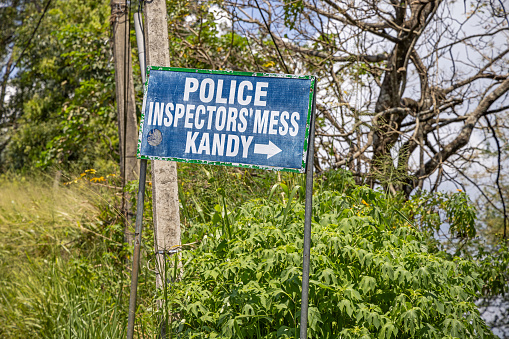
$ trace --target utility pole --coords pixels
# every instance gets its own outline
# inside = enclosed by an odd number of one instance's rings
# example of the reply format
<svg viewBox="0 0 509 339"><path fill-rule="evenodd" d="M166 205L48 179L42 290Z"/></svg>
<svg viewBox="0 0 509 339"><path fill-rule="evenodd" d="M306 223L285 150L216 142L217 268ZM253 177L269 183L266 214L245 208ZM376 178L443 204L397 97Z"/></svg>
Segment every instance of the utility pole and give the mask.
<svg viewBox="0 0 509 339"><path fill-rule="evenodd" d="M118 118L119 141L120 147L120 163L121 175L124 187L126 182L137 179L139 171L139 161L136 157L137 143L137 123L132 65L129 25L128 6L125 0L111 0L111 23L113 34L113 45L115 70L116 95ZM130 196L124 192L122 203L122 212L125 219L124 240L131 245L133 241L133 233L128 229L131 222L130 210L131 210Z"/></svg>
<svg viewBox="0 0 509 339"><path fill-rule="evenodd" d="M157 267L156 288L165 288L168 279L163 279L166 271L166 256L176 253L176 249L181 245L181 239L177 175L177 167L175 162L153 160L152 165L153 211L155 246ZM145 20L147 66L170 66L166 1L161 0L146 1L144 6ZM161 328L161 337L166 338L166 322Z"/></svg>

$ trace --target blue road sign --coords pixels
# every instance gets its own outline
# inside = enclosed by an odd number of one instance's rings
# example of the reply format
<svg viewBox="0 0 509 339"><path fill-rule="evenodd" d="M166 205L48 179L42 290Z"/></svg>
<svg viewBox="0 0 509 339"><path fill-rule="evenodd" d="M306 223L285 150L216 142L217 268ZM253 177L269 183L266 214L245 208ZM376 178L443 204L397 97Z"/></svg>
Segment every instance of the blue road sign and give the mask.
<svg viewBox="0 0 509 339"><path fill-rule="evenodd" d="M296 76L261 73L233 72L155 67L150 67L144 97L138 147L138 157L143 159L166 160L257 168L304 172L314 91L315 78L311 76Z"/></svg>

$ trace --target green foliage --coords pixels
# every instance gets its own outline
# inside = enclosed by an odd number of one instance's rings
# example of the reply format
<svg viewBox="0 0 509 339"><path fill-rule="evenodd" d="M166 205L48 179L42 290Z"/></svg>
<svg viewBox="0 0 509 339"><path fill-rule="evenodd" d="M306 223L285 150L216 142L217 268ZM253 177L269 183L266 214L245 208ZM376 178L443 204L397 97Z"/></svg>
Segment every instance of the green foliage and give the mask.
<svg viewBox="0 0 509 339"><path fill-rule="evenodd" d="M509 250L506 242L502 240L498 246L487 246L483 244L474 248L479 251L479 257L482 258L479 262L479 270L484 283L483 290L483 297L477 302L481 312L486 311L490 316L486 319L488 324L496 334L495 329L496 329L501 338L506 337L509 329L508 323L509 315L509 308L507 307L509 298Z"/></svg>
<svg viewBox="0 0 509 339"><path fill-rule="evenodd" d="M220 166L197 166L192 164L178 163L179 194L181 213L181 220L186 228L190 226L189 222L209 222L216 212L218 208L222 209L224 204L223 195L226 200L225 202L233 209L244 202L255 197L265 196L278 179L278 174L262 170L231 168ZM289 173L279 173L282 185L303 185L303 176ZM223 190L225 194L218 194L219 190Z"/></svg>
<svg viewBox="0 0 509 339"><path fill-rule="evenodd" d="M441 244L446 249L455 249L459 241L464 242L474 238L477 233L476 226L476 210L465 192L459 190L454 193L445 193L437 192L431 193L423 191L419 191L408 200L405 205L405 210L408 214L412 215L417 225L421 231L426 233L431 237L445 234L450 241Z"/></svg>
<svg viewBox="0 0 509 339"><path fill-rule="evenodd" d="M282 173L280 182L276 173L186 165L180 167L181 207L183 226L182 276L179 282L174 281L179 274L172 256L166 275L170 282L167 290L155 290L151 197L151 188L147 186L136 331L143 338L157 334L164 311L176 315L171 326L175 338L276 338L295 337L299 330L302 258L301 253L304 210L304 189L303 176ZM309 335L314 338L361 337L394 338L421 337L492 337L473 302L485 286L481 280L504 277L504 267L486 257L481 274L473 263L437 251L426 235L413 227L405 214L403 202L367 188L356 186L351 175L345 171L330 171L315 182L309 321ZM12 338L43 337L115 338L124 336L129 279L125 258L132 250L123 246L123 226L115 207L120 203L117 195L93 188L90 183L104 178L93 171L87 171L73 184L54 190L45 183L28 181L10 184L2 183L1 189L19 193L0 200L0 216L3 222L0 251L0 299L1 336ZM126 189L136 191L137 183L132 181ZM495 282L490 287L493 293L501 293Z"/></svg>
<svg viewBox="0 0 509 339"><path fill-rule="evenodd" d="M374 170L368 175L370 176L383 187L395 194L397 194L397 189L405 186L406 183L413 180L412 176L408 174L407 170L403 165L408 159L409 155L404 153L400 155L401 157L398 162L399 166L395 166L392 156L391 157L390 153L386 154L380 155L373 159ZM353 77L355 78L360 76L361 68L355 67L352 71ZM385 124L388 122L381 122Z"/></svg>
<svg viewBox="0 0 509 339"><path fill-rule="evenodd" d="M482 282L482 287L477 304L482 312L495 310L493 314L485 317L489 326L503 335L507 335L507 321L509 314L507 306L509 286L509 253L506 242L501 238L503 219L500 214L495 213L494 209L480 206L480 217L478 222L476 215L477 210L466 194L462 190L454 193L439 193L418 192L405 203L404 211L412 215L418 227L434 246L441 248L454 255L476 263L478 272Z"/></svg>
<svg viewBox="0 0 509 339"><path fill-rule="evenodd" d="M38 30L38 37L33 42L20 62L19 69L11 83L16 89L16 93L11 100L11 109L15 111L18 118L16 127L10 130L10 140L1 157L3 169L27 170L34 167L46 168L53 166L69 169L73 167L88 168L101 166L106 161L116 161L115 156L111 156L117 148L118 144L115 127L114 92L114 79L108 33L109 1L100 0L83 3L79 1L56 1L47 13ZM33 24L20 27L20 35L27 35L34 29ZM34 18L41 15L33 13Z"/></svg>
<svg viewBox="0 0 509 339"><path fill-rule="evenodd" d="M294 29L297 19L298 21L298 16L303 12L304 8L304 4L302 0L295 1L285 0L284 1L284 25L290 29Z"/></svg>
<svg viewBox="0 0 509 339"><path fill-rule="evenodd" d="M467 261L456 259L452 262L446 254L431 254L426 245L425 236L409 225L407 220L383 194L360 186L347 193L323 191L315 197L312 242L309 326L309 335L316 338L357 337L403 338L416 337L491 337L473 302L477 298L481 283L474 265ZM193 225L188 234L188 241L199 239L200 243L195 250L182 253L183 267L182 280L171 290L172 312L179 315L171 325L179 338L274 338L295 337L299 327L301 272L302 225L304 206L299 199L283 201L255 199L221 215L229 215L232 237L222 230L221 219Z"/></svg>
<svg viewBox="0 0 509 339"><path fill-rule="evenodd" d="M60 120L56 136L45 145L45 149L41 154L41 158L36 165L42 167L79 160L81 166L89 166L94 167L94 158L105 157L113 147L112 139L117 143L118 137L112 127L116 119L116 113L112 99L114 87L114 77L110 62L107 58L109 54L109 49L107 37L104 33L104 27L95 27L90 30L83 30L76 26L66 25L56 35L59 41L68 52L61 54L66 64L70 65L84 77L76 84L73 97L63 103L62 113L66 118ZM69 79L74 82L79 79Z"/></svg>
<svg viewBox="0 0 509 339"><path fill-rule="evenodd" d="M507 282L509 281L509 251L507 243L501 242L500 245L493 249L482 246L478 247L480 251L479 256L481 258L480 263L481 268L480 272L482 279L485 283L483 287L483 293L486 297L495 296L499 296L506 297L509 291L509 286Z"/></svg>
<svg viewBox="0 0 509 339"><path fill-rule="evenodd" d="M224 21L231 20L230 15L221 8L222 3L213 1L194 2L187 0L167 1L170 53L170 59L173 67L179 67L209 69L226 69L252 71L254 66L253 61L256 65L264 63L261 58L249 50L249 43L243 32L232 31Z"/></svg>

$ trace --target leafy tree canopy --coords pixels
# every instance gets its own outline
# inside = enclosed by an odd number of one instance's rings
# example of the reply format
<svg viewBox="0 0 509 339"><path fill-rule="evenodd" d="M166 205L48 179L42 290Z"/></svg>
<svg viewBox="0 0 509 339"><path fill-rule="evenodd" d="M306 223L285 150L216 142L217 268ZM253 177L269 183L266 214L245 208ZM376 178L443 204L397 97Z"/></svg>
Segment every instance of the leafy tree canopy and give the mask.
<svg viewBox="0 0 509 339"><path fill-rule="evenodd" d="M8 109L0 122L7 128L7 141L1 157L3 169L27 169L31 167L65 166L94 167L115 159L118 141L114 128L115 117L114 104L114 79L108 31L109 6L107 1L53 1L37 30L36 35L19 61L15 76L9 81L15 92L9 101ZM27 38L35 29L37 19L42 15L37 11L28 11L25 24L17 29L18 39ZM21 46L15 45L13 54L17 55Z"/></svg>

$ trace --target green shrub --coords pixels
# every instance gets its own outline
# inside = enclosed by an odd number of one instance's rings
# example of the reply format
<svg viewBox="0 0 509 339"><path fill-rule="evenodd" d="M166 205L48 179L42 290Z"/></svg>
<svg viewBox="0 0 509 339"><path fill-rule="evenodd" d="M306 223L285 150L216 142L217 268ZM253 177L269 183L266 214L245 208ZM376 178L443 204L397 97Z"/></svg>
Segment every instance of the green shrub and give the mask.
<svg viewBox="0 0 509 339"><path fill-rule="evenodd" d="M348 194L324 191L315 197L313 214L308 334L313 338L394 338L491 337L492 333L487 328L474 304L481 282L472 263L429 249L425 237L409 224L408 220L399 210L398 204L392 203L385 195L359 186ZM298 337L300 315L304 205L299 199L291 199L287 204L270 200L254 199L230 212L218 205L216 214L209 223L194 224L189 230L190 241L194 239L201 241L196 248L182 253L183 267L182 279L170 290L171 312L175 315L171 327L178 338L273 338Z"/></svg>

